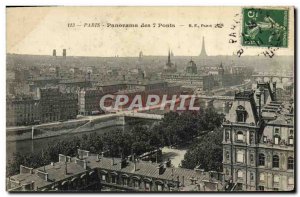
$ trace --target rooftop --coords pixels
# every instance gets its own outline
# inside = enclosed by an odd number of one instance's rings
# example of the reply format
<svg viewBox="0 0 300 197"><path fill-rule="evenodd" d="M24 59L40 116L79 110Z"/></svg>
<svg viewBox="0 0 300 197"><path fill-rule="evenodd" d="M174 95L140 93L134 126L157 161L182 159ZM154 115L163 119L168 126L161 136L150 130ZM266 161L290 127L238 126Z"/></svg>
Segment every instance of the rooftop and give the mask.
<svg viewBox="0 0 300 197"><path fill-rule="evenodd" d="M144 177L157 179L166 180L177 182L179 181L182 190L189 190L195 187L195 182L199 183L203 180L210 180L217 183L219 188L223 188L221 182L211 178L210 173L196 170L192 170L183 168L165 167L163 173L159 173L159 167L162 164L145 161L139 161L133 162L126 159L126 165L121 168L121 159L119 158L100 157L99 161L97 155L90 155L84 158L87 164L87 168L85 169L79 164L75 163L76 158L71 158L71 162L67 162L67 175L66 172L66 166L64 162L58 162L45 166L46 173L48 173L48 179L46 180L45 178L38 175L39 171L44 171L44 167L37 168L32 170L32 173L22 173L9 177L10 181L11 188L16 188L34 182L34 189L41 188L63 180L90 170L97 168L101 170L115 171L119 173L124 174ZM16 183L13 186L12 183Z"/></svg>

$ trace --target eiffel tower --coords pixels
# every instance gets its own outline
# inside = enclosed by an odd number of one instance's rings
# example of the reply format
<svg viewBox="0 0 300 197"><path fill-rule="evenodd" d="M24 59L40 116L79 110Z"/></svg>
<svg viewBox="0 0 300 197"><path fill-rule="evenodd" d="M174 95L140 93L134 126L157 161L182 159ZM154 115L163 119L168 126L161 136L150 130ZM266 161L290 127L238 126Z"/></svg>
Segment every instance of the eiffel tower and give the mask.
<svg viewBox="0 0 300 197"><path fill-rule="evenodd" d="M205 45L204 36L202 39L202 47L201 52L199 56L202 57L207 57L206 48L205 50Z"/></svg>

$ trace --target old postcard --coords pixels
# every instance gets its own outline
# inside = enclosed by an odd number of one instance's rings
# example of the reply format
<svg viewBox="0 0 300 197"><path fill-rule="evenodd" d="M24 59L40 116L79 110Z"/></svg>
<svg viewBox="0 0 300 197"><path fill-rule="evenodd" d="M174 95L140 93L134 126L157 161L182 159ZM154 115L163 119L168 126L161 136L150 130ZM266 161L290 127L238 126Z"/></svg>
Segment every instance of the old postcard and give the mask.
<svg viewBox="0 0 300 197"><path fill-rule="evenodd" d="M83 7L59 7L7 7L6 104L6 189L10 192L190 192L295 191L295 140L294 103L295 99L294 44L295 40L294 7Z"/></svg>

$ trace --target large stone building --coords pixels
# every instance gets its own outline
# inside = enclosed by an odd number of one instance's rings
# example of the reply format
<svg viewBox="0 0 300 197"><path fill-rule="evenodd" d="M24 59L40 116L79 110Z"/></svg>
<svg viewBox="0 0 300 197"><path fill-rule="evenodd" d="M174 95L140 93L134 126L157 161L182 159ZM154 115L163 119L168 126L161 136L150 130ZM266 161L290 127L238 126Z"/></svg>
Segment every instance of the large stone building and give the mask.
<svg viewBox="0 0 300 197"><path fill-rule="evenodd" d="M232 106L223 125L224 130L223 147L223 168L226 179L230 180L235 184L233 189L247 191L255 190L274 191L289 191L294 189L294 124L293 105L290 103L283 103L276 100L276 84L272 89L269 83L257 84L257 91L247 91L236 93Z"/></svg>
<svg viewBox="0 0 300 197"><path fill-rule="evenodd" d="M34 99L33 97L28 96L26 97L15 97L13 98L7 97L6 102L6 125L9 126L30 125L34 124L39 123L40 117L40 113L39 100Z"/></svg>
<svg viewBox="0 0 300 197"><path fill-rule="evenodd" d="M95 191L147 191L155 192L178 191L224 191L225 186L223 183L223 174L215 172L205 172L197 169L193 170L181 168L174 168L169 160L161 163L155 163L143 161L136 159L132 156L126 159L114 158L110 158L98 155L91 155L88 151L78 150L78 157L71 157L60 154L58 162L52 162L51 164L34 169L20 165L20 173L11 177L7 178L7 188L9 192L30 191Z"/></svg>
<svg viewBox="0 0 300 197"><path fill-rule="evenodd" d="M170 83L175 83L187 88L198 89L205 91L211 90L215 85L214 77L212 75L204 74L198 74L197 69L196 63L192 60L190 60L187 65L184 72L164 72L161 74L161 78L167 82Z"/></svg>
<svg viewBox="0 0 300 197"><path fill-rule="evenodd" d="M79 114L84 115L88 115L97 114L101 113L100 104L100 100L104 94L104 93L102 90L94 88L89 88L87 89L82 89L78 94L78 98Z"/></svg>

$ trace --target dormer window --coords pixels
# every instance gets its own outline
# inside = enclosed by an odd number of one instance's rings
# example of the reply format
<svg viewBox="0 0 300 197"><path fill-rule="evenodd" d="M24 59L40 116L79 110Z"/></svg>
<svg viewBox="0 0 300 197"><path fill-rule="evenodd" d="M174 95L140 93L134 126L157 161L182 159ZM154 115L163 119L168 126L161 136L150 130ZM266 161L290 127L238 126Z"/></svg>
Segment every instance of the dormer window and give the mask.
<svg viewBox="0 0 300 197"><path fill-rule="evenodd" d="M279 134L279 128L275 128L274 134Z"/></svg>
<svg viewBox="0 0 300 197"><path fill-rule="evenodd" d="M266 143L267 141L267 136L263 136L263 142Z"/></svg>
<svg viewBox="0 0 300 197"><path fill-rule="evenodd" d="M237 122L246 122L246 121L248 114L244 107L242 106L238 106L236 112L237 118Z"/></svg>
<svg viewBox="0 0 300 197"><path fill-rule="evenodd" d="M274 138L274 144L278 145L280 141L280 136L279 135L275 135Z"/></svg>

